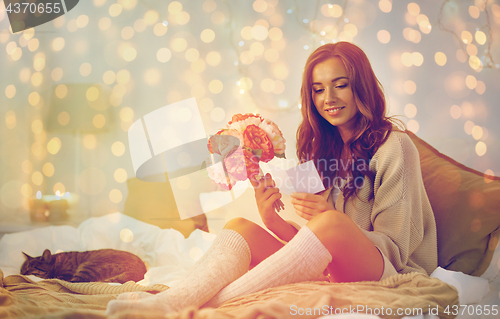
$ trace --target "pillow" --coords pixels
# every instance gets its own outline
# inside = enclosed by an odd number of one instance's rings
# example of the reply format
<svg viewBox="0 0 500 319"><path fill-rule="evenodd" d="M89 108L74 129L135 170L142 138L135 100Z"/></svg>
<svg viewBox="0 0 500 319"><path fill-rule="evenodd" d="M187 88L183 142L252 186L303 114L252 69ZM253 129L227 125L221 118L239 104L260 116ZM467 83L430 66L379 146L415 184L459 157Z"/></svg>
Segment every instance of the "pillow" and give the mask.
<svg viewBox="0 0 500 319"><path fill-rule="evenodd" d="M419 152L424 185L435 216L437 231L438 253L438 263L440 267L450 270L457 271L476 276L483 274L488 267L499 241L500 229L500 177L489 176L465 166L442 154L411 132L407 132Z"/></svg>
<svg viewBox="0 0 500 319"><path fill-rule="evenodd" d="M186 238L197 228L208 232L207 220L205 214L201 214L191 218L180 220L179 213L174 198L170 183L166 182L148 182L142 181L137 178L132 178L127 180L128 194L124 206L123 214L127 215L144 222L155 225L161 228L170 228L180 231Z"/></svg>

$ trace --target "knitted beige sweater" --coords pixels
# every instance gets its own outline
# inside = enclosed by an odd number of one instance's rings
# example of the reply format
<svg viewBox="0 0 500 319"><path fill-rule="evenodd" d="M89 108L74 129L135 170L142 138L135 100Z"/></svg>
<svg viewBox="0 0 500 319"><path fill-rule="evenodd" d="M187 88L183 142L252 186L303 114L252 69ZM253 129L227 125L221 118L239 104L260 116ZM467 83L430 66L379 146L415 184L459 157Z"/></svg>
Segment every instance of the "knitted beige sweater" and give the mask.
<svg viewBox="0 0 500 319"><path fill-rule="evenodd" d="M335 207L348 215L360 228L376 247L378 247L391 262L399 273L419 272L430 274L437 266L437 250L436 227L433 212L423 185L418 152L410 138L404 132L394 131L389 136L385 143L375 153L370 164L370 168L376 175L373 185L366 176L363 183L358 183L362 187L358 193L359 199L354 195L345 203L341 192L336 201ZM368 201L369 195L373 189L375 199ZM332 202L332 196L328 197Z"/></svg>

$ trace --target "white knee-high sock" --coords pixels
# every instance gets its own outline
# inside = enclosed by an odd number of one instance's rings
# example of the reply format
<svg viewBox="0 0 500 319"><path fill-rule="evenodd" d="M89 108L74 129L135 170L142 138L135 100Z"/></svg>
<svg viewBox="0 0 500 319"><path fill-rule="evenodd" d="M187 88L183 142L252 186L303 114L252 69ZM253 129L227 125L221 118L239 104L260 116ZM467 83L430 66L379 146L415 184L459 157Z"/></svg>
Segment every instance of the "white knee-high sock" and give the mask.
<svg viewBox="0 0 500 319"><path fill-rule="evenodd" d="M164 313L174 312L188 306L194 306L199 307L208 301L219 291L224 287L238 278L248 271L251 258L250 248L244 238L237 232L233 230L224 229L216 238L208 251L195 265L192 271L176 286L156 295L128 293L120 295L117 300L113 300L108 303L106 312L108 315L123 311L136 310L141 310L158 311Z"/></svg>
<svg viewBox="0 0 500 319"><path fill-rule="evenodd" d="M242 296L265 289L287 284L305 281L318 280L332 259L331 255L321 242L316 236L307 226L303 226L291 241L274 254L270 256L244 275L224 288L213 297L205 306L213 307L217 307L230 299Z"/></svg>

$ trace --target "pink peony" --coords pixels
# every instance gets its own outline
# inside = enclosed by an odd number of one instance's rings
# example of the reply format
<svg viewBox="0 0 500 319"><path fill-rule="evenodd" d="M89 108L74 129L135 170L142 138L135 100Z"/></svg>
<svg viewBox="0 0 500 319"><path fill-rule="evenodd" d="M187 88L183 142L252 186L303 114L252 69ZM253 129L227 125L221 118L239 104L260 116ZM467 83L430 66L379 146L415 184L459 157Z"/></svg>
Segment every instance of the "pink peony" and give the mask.
<svg viewBox="0 0 500 319"><path fill-rule="evenodd" d="M265 131L272 143L274 148L274 152L279 155L284 154L285 150L285 143L286 141L278 127L275 123L267 119L265 119L259 126L261 129Z"/></svg>
<svg viewBox="0 0 500 319"><path fill-rule="evenodd" d="M218 131L215 135L210 137L209 141L208 146L209 151L213 154L215 153L224 156L235 150L237 148L243 145L243 137L241 133L233 129L223 129Z"/></svg>

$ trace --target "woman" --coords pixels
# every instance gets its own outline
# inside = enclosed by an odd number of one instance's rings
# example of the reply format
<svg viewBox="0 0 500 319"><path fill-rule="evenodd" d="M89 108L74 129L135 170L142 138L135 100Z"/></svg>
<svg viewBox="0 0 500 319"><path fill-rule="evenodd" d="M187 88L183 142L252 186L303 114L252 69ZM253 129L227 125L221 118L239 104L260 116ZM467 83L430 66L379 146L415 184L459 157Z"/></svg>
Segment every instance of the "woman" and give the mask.
<svg viewBox="0 0 500 319"><path fill-rule="evenodd" d="M435 220L423 185L417 150L405 133L394 129L390 118L386 117L386 107L383 91L364 52L350 42L323 45L312 53L305 66L301 91L303 120L297 132L297 154L301 161L314 160L329 191L319 195L298 193L292 195L292 202L297 214L309 221L299 230L285 221L275 212L274 202L282 197L269 174L259 181L252 181L259 212L265 225L283 241L278 240L261 227L247 220L240 218L229 221L212 246L182 283L158 295L126 294L108 304L108 314L123 309L156 309L163 312L177 311L187 306L218 306L229 299L283 284L314 280L325 280L325 273L331 282L377 281L398 273L419 272L429 274L437 267L437 250Z"/></svg>

